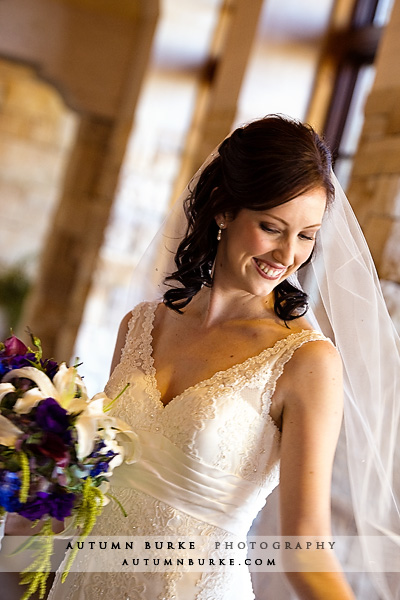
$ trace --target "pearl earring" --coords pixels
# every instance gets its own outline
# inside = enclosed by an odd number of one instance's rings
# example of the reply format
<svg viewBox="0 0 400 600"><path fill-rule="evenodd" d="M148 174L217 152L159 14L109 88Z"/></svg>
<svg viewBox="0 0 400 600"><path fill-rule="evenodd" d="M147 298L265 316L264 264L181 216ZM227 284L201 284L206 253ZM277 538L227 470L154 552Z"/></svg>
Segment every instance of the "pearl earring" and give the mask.
<svg viewBox="0 0 400 600"><path fill-rule="evenodd" d="M219 224L219 229L217 235L217 241L220 241L221 239L222 234L222 230L224 227L225 226L223 222Z"/></svg>

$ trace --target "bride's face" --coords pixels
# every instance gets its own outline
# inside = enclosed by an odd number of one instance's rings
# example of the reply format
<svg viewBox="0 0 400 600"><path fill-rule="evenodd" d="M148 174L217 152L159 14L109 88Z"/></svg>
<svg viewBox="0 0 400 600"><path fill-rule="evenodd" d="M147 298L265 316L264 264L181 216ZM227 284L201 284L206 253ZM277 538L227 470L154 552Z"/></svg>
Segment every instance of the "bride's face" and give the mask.
<svg viewBox="0 0 400 600"><path fill-rule="evenodd" d="M315 244L316 235L321 225L326 205L326 192L321 188L316 188L297 197L286 203L264 211L255 211L243 208L233 220L224 215L217 215L216 224L225 223L216 257L214 277L215 283L222 286L226 289L233 288L261 297L267 296L275 287L298 269L309 257Z"/></svg>

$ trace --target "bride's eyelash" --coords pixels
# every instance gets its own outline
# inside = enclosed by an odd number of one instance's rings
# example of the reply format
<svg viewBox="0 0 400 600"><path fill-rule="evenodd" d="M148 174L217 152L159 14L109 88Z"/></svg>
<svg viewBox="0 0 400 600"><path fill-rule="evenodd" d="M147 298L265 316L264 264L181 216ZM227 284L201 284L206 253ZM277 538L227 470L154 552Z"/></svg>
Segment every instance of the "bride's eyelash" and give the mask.
<svg viewBox="0 0 400 600"><path fill-rule="evenodd" d="M280 233L280 231L279 230L275 228L270 226L263 223L261 223L260 226L262 230L271 233Z"/></svg>
<svg viewBox="0 0 400 600"><path fill-rule="evenodd" d="M261 223L260 226L263 231L274 234L279 234L280 232L281 231L276 228L263 223ZM304 234L299 234L299 237L308 241L315 241L316 237L314 236L308 236Z"/></svg>

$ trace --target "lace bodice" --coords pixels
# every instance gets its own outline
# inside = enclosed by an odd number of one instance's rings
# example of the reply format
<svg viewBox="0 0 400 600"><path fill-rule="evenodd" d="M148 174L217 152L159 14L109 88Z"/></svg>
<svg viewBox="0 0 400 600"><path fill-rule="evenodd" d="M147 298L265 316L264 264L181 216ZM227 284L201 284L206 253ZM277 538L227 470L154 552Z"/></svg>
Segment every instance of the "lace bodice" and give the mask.
<svg viewBox="0 0 400 600"><path fill-rule="evenodd" d="M279 450L280 433L269 415L271 400L277 380L294 351L304 343L316 339L325 339L319 333L307 330L290 335L259 354L214 375L185 390L164 406L157 385L152 354L152 329L157 302L140 304L134 309L129 325L126 343L122 351L121 361L114 371L106 388L109 397L115 397L128 382L129 386L116 404L113 413L136 428L164 435L184 452L197 460L231 472L262 485L270 478L276 484L278 480ZM209 443L212 438L218 446Z"/></svg>
<svg viewBox="0 0 400 600"><path fill-rule="evenodd" d="M277 381L293 352L308 341L325 339L320 333L307 330L290 335L270 348L185 390L164 406L157 385L152 354L152 330L157 303L141 303L133 311L119 365L115 369L106 389L109 398L115 398L129 382L129 386L114 405L113 413L131 425L138 434L142 448L142 456L137 463L122 466L115 470L112 480L112 492L122 503L129 516L125 518L115 503L109 503L95 529L95 535L141 535L215 536L220 540L236 538L244 539L255 517L279 481L280 433L270 416L271 401ZM248 600L253 598L248 571L240 568L232 578L232 572L192 573L144 573L77 574L69 591L64 597L57 588L57 600L98 600L100 589L113 589L111 596L116 600L170 598L189 600Z"/></svg>

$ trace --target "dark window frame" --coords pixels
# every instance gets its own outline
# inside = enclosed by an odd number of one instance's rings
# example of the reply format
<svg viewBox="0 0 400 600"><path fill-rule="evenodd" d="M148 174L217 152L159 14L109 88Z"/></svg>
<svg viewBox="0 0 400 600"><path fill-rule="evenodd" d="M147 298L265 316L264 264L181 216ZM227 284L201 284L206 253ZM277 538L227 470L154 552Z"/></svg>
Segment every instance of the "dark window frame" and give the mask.
<svg viewBox="0 0 400 600"><path fill-rule="evenodd" d="M332 149L334 161L338 158L342 158L340 148L350 107L359 75L363 66L373 63L376 55L383 28L375 25L374 22L380 0L356 0L349 26L346 31L333 33L328 41L328 53L338 56L338 66L332 94L323 129L324 137Z"/></svg>

